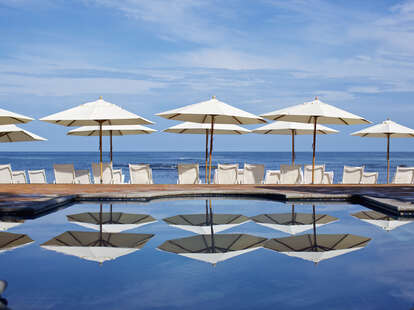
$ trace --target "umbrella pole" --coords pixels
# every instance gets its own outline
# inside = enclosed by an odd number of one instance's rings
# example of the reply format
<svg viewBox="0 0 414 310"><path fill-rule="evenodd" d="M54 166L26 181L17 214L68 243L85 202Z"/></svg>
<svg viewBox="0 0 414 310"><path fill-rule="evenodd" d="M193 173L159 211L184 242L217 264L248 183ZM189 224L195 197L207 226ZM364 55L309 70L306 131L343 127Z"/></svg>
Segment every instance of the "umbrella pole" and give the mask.
<svg viewBox="0 0 414 310"><path fill-rule="evenodd" d="M212 116L211 119L211 125L210 142L210 146L209 163L209 174L208 181L210 185L211 183L211 176L212 158L213 144L214 126L214 116Z"/></svg>
<svg viewBox="0 0 414 310"><path fill-rule="evenodd" d="M314 176L315 162L315 158L316 140L316 132L317 120L317 116L315 116L314 119L314 123L313 140L313 153L312 170L312 184L314 184Z"/></svg>
<svg viewBox="0 0 414 310"><path fill-rule="evenodd" d="M100 137L99 135L100 143L99 141L100 151L100 182L102 185L103 181L103 172L102 155L102 121L100 121L99 124L99 131Z"/></svg>
<svg viewBox="0 0 414 310"><path fill-rule="evenodd" d="M291 130L292 142L292 166L296 165L295 164L295 130L293 129Z"/></svg>
<svg viewBox="0 0 414 310"><path fill-rule="evenodd" d="M206 142L205 146L206 144L205 155L205 184L207 184L208 172L208 143L209 131L210 130L206 129Z"/></svg>
<svg viewBox="0 0 414 310"><path fill-rule="evenodd" d="M387 134L387 184L389 184L389 177L390 161L389 155L390 145L390 134Z"/></svg>
<svg viewBox="0 0 414 310"><path fill-rule="evenodd" d="M110 130L110 162L112 167L113 156L113 152L112 154L113 151L112 140L113 137L112 134L112 130Z"/></svg>

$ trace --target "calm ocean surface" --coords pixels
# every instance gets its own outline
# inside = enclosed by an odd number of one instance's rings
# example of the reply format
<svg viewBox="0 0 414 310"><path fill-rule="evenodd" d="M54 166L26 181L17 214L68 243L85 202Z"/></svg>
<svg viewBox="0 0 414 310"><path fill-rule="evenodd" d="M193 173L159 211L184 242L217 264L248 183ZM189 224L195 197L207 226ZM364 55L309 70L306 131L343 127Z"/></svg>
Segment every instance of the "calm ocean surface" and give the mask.
<svg viewBox="0 0 414 310"><path fill-rule="evenodd" d="M148 163L152 166L154 183L166 184L171 183L176 183L177 177L177 163L200 163L200 179L204 179L205 154L201 152L114 152L114 168L121 168L129 181L128 163ZM91 169L91 163L99 161L99 154L91 152L0 152L0 164L10 163L13 170L25 170L46 169L48 182L53 182L53 163L73 163L76 169ZM365 165L365 170L379 172L379 183L384 183L386 178L386 154L382 152L322 152L317 154L316 164L326 164L326 171L334 171L334 183L341 182L343 167L345 165L356 166ZM264 164L266 169L279 169L280 164L288 164L291 160L291 152L214 152L213 165L220 163L238 163L241 169L244 163L255 163ZM392 177L398 165L414 166L414 152L393 152L391 156L391 170L390 177ZM296 157L296 164L312 164L312 152L297 152ZM109 161L109 153L104 153L104 161Z"/></svg>

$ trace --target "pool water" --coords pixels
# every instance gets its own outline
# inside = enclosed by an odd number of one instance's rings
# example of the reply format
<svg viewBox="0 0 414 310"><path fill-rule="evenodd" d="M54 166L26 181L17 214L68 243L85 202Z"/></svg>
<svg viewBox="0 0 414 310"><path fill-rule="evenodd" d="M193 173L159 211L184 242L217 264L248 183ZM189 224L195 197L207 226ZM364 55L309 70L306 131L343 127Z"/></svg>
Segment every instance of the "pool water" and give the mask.
<svg viewBox="0 0 414 310"><path fill-rule="evenodd" d="M214 264L156 249L168 240L197 236L193 232L170 226L161 219L182 214L205 214L206 199L175 200L146 203L117 203L112 205L113 213L119 212L151 215L157 221L121 233L152 235L140 249L101 263L43 248L40 245L68 231L100 232L68 221L67 216L87 212L100 212L100 203L77 204L39 218L29 220L6 231L11 233L28 235L35 242L0 253L1 272L0 279L8 281L8 286L3 295L12 309L271 309L408 309L414 305L414 267L411 263L414 255L414 224L410 221L389 231L350 215L367 209L359 205L335 204L315 204L316 214L325 214L338 219L315 229L317 234L350 234L372 239L365 246L358 250L321 261L317 263L261 247L257 249ZM292 205L269 201L213 199L211 203L214 214L241 214L250 218L261 214L288 213L292 212ZM272 229L250 221L214 234L246 234L267 239L290 237L288 233ZM312 204L295 204L294 212L312 214ZM104 212L109 212L110 205L106 203L102 206ZM313 234L312 228L296 235Z"/></svg>

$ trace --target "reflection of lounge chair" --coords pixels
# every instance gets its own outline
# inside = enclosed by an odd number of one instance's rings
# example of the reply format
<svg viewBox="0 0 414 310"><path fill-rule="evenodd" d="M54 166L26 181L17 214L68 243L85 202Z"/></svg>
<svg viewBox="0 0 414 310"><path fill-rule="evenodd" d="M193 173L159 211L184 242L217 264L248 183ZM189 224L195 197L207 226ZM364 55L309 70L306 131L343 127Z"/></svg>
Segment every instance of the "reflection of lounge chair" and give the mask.
<svg viewBox="0 0 414 310"><path fill-rule="evenodd" d="M216 184L237 184L238 176L238 164L218 164L218 168L216 170L215 176L215 180Z"/></svg>
<svg viewBox="0 0 414 310"><path fill-rule="evenodd" d="M199 173L199 165L197 164L178 164L177 168L178 172L178 177L177 184L200 184Z"/></svg>
<svg viewBox="0 0 414 310"><path fill-rule="evenodd" d="M26 184L27 182L26 174L24 170L14 170L16 171L12 171L13 179L13 183L16 184Z"/></svg>
<svg viewBox="0 0 414 310"><path fill-rule="evenodd" d="M124 184L125 176L122 172L122 169L114 169L112 170L113 184Z"/></svg>
<svg viewBox="0 0 414 310"><path fill-rule="evenodd" d="M266 173L265 177L264 184L279 184L280 182L280 170L267 170Z"/></svg>
<svg viewBox="0 0 414 310"><path fill-rule="evenodd" d="M377 184L378 178L378 172L364 172L361 179L361 184Z"/></svg>
<svg viewBox="0 0 414 310"><path fill-rule="evenodd" d="M302 182L302 174L301 165L293 165L295 166L287 165L280 165L280 184L301 184Z"/></svg>
<svg viewBox="0 0 414 310"><path fill-rule="evenodd" d="M111 163L102 163L102 184L112 184L113 182L113 176L112 167ZM101 173L100 168L100 164L98 163L92 163L92 168L94 183L97 184L101 184L100 179L100 175Z"/></svg>
<svg viewBox="0 0 414 310"><path fill-rule="evenodd" d="M31 184L45 184L47 183L45 170L43 169L39 170L28 170L29 180Z"/></svg>
<svg viewBox="0 0 414 310"><path fill-rule="evenodd" d="M314 184L322 184L323 182L324 175L325 171L325 165L315 165L314 170ZM304 165L304 178L303 183L306 184L312 184L312 165Z"/></svg>
<svg viewBox="0 0 414 310"><path fill-rule="evenodd" d="M393 184L412 184L414 179L414 167L404 167L398 166L395 174L392 181Z"/></svg>
<svg viewBox="0 0 414 310"><path fill-rule="evenodd" d="M90 176L90 172L89 169L84 169L86 170L75 170L75 179L77 184L91 184Z"/></svg>
<svg viewBox="0 0 414 310"><path fill-rule="evenodd" d="M153 184L152 173L152 171L149 164L129 164L130 176L130 183L133 184Z"/></svg>
<svg viewBox="0 0 414 310"><path fill-rule="evenodd" d="M328 172L324 172L322 183L323 184L333 184L334 172L332 171L326 171Z"/></svg>
<svg viewBox="0 0 414 310"><path fill-rule="evenodd" d="M358 167L348 166L344 166L342 181L342 184L360 184L361 182L362 176L364 172L364 166Z"/></svg>
<svg viewBox="0 0 414 310"><path fill-rule="evenodd" d="M13 177L10 163L5 165L0 165L0 183L3 184L12 184L13 182Z"/></svg>
<svg viewBox="0 0 414 310"><path fill-rule="evenodd" d="M53 167L54 167L55 183L58 184L72 184L76 183L75 179L76 181L74 166L73 164L54 164Z"/></svg>
<svg viewBox="0 0 414 310"><path fill-rule="evenodd" d="M260 164L244 164L243 175L243 184L261 184L263 183L264 173L264 165Z"/></svg>

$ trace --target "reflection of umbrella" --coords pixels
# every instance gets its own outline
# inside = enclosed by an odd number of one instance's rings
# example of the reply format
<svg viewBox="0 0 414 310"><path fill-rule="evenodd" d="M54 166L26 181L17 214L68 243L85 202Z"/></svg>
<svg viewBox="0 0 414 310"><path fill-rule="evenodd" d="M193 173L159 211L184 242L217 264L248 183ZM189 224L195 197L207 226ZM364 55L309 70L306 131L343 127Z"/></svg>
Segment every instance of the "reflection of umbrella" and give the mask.
<svg viewBox="0 0 414 310"><path fill-rule="evenodd" d="M254 133L263 134L287 135L291 135L292 139L292 165L294 165L295 157L295 135L308 135L313 134L314 129L312 125L304 123L290 122L278 121L258 128L251 131ZM317 125L316 132L318 134L324 134L324 135L328 134L337 133L338 131L322 125Z"/></svg>
<svg viewBox="0 0 414 310"><path fill-rule="evenodd" d="M17 142L39 141L45 141L46 139L41 137L26 130L24 130L14 125L1 125L0 128L0 143Z"/></svg>
<svg viewBox="0 0 414 310"><path fill-rule="evenodd" d="M33 242L34 242L31 238L24 234L19 234L4 232L0 232L0 253L1 253L15 249L29 244Z"/></svg>
<svg viewBox="0 0 414 310"><path fill-rule="evenodd" d="M316 234L316 225L314 220L313 231L313 235L309 234L280 238L269 239L263 246L267 248L281 253L290 256L296 257L317 263L321 261L361 249L366 246L371 239L369 238L348 234ZM315 219L315 206L313 206L313 215Z"/></svg>
<svg viewBox="0 0 414 310"><path fill-rule="evenodd" d="M183 134L205 134L206 138L205 163L205 182L207 183L208 156L208 136L211 131L211 124L199 123L185 122L180 124L170 127L164 130L164 132ZM244 128L240 126L232 124L214 124L214 134L229 134L240 135L250 133L250 130Z"/></svg>
<svg viewBox="0 0 414 310"><path fill-rule="evenodd" d="M152 122L141 117L133 113L129 112L114 104L104 101L101 96L100 99L96 101L86 103L70 109L41 118L40 120L51 123L70 127L71 126L94 126L99 125L100 131L100 159L101 181L102 184L102 175L103 171L102 162L102 125L124 125L153 124Z"/></svg>
<svg viewBox="0 0 414 310"><path fill-rule="evenodd" d="M390 231L400 226L410 223L414 221L414 219L410 218L402 218L404 219L398 218L398 219L382 213L375 211L361 211L351 215L365 222L378 226L387 231Z"/></svg>
<svg viewBox="0 0 414 310"><path fill-rule="evenodd" d="M105 261L112 260L124 255L132 253L142 248L154 235L150 234L113 233L88 232L74 231L68 231L42 244L41 247L58 252L69 255L80 257L80 258L101 263Z"/></svg>
<svg viewBox="0 0 414 310"><path fill-rule="evenodd" d="M0 220L0 231L6 231L12 228L20 225L24 223L24 220L8 219L3 218L3 219Z"/></svg>
<svg viewBox="0 0 414 310"><path fill-rule="evenodd" d="M390 161L389 157L390 147L390 138L414 138L414 130L404 126L398 124L388 119L381 123L364 129L353 133L350 135L357 136L366 137L383 138L387 138L387 183L389 183L389 175Z"/></svg>
<svg viewBox="0 0 414 310"><path fill-rule="evenodd" d="M371 122L361 117L322 102L316 97L314 101L308 102L268 113L260 116L273 120L286 121L305 123L313 123L314 126L313 139L312 185L314 182L315 151L316 147L316 134L317 124L343 124L347 125L360 124L367 124Z"/></svg>
<svg viewBox="0 0 414 310"><path fill-rule="evenodd" d="M339 220L335 217L323 214L315 214L315 215L307 213L294 213L294 205L292 205L292 212L290 213L261 214L250 218L256 223L266 227L284 232L290 234L297 234L313 228L313 223L317 227L319 227Z"/></svg>
<svg viewBox="0 0 414 310"><path fill-rule="evenodd" d="M112 165L112 148L113 150L112 143L112 137L115 136L136 135L143 134L150 134L157 131L156 130L140 125L115 125L111 126L107 125L102 127L102 136L110 136L110 160ZM100 136L100 126L82 126L82 127L71 130L66 135L83 136Z"/></svg>
<svg viewBox="0 0 414 310"><path fill-rule="evenodd" d="M34 119L23 115L12 112L2 109L0 109L0 125L17 124L27 123L33 120Z"/></svg>
<svg viewBox="0 0 414 310"><path fill-rule="evenodd" d="M174 253L179 255L213 264L229 259L236 256L256 250L262 246L266 238L263 238L245 234L220 234L216 235L198 235L191 237L169 240L160 245L158 249L165 251Z"/></svg>
<svg viewBox="0 0 414 310"><path fill-rule="evenodd" d="M198 123L210 123L211 125L210 145L209 164L209 173L208 182L211 183L211 159L213 147L214 124L253 124L266 123L265 120L257 116L234 107L218 100L214 96L210 100L194 104L157 114L157 115L168 119L193 122Z"/></svg>

